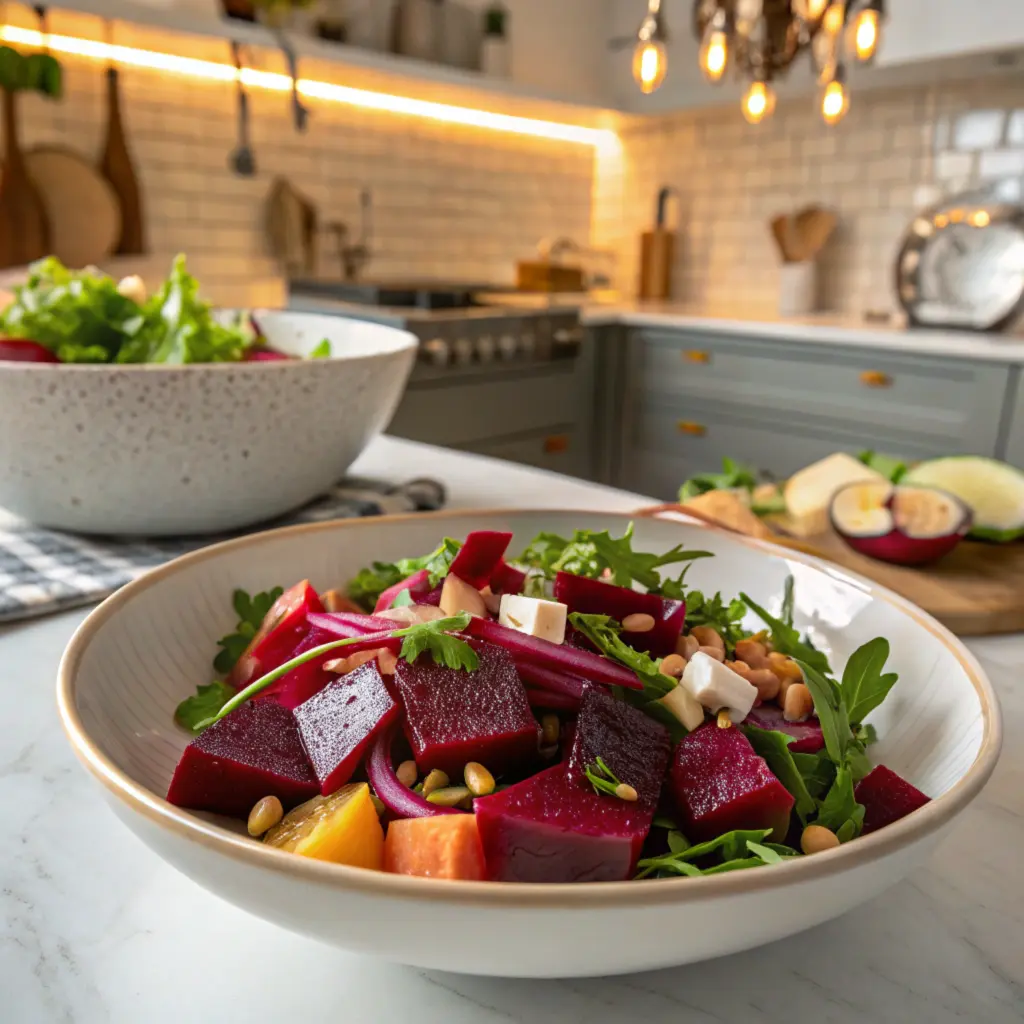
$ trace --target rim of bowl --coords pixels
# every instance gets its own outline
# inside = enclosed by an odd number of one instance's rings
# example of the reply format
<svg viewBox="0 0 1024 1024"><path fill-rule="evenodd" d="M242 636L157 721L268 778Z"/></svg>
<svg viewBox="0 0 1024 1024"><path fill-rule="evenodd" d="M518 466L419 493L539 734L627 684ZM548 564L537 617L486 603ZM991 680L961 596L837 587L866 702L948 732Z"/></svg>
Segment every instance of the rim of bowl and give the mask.
<svg viewBox="0 0 1024 1024"><path fill-rule="evenodd" d="M640 885L635 882L551 883L474 882L407 876L314 860L271 848L209 822L175 806L132 779L98 748L85 729L75 704L75 679L81 658L97 630L134 596L182 568L216 557L224 550L258 546L271 536L358 529L368 521L360 518L283 527L221 542L177 558L122 587L92 611L73 634L58 667L57 702L62 725L76 755L110 794L160 828L258 868L294 875L296 879L383 897L484 906L494 909L531 907L588 909L688 902L794 886L872 863L942 829L976 797L994 771L1002 743L1002 726L997 696L977 660L951 632L911 602L868 579L810 555L694 521L693 526L721 534L756 551L811 566L890 605L927 630L955 656L973 686L981 704L983 731L980 751L966 773L948 791L897 822L836 849L761 870L740 871L711 876L661 879ZM433 521L470 517L478 519L589 513L573 509L450 509L371 518L372 524ZM601 512L601 516L621 519L624 524L635 518L633 513Z"/></svg>
<svg viewBox="0 0 1024 1024"><path fill-rule="evenodd" d="M393 344L380 350L349 354L341 353L314 360L300 357L280 360L228 361L174 364L160 363L49 363L0 360L0 371L7 372L46 373L58 369L63 373L97 373L101 372L152 373L177 371L192 372L208 371L221 372L228 370L251 372L250 368L259 367L260 371L294 369L299 366L321 365L333 362L351 362L397 355L418 348L418 338L405 328L391 325L339 316L334 318L341 322L371 328L374 332L387 331ZM331 317L332 314L309 313L287 310L262 310L266 312L297 317Z"/></svg>

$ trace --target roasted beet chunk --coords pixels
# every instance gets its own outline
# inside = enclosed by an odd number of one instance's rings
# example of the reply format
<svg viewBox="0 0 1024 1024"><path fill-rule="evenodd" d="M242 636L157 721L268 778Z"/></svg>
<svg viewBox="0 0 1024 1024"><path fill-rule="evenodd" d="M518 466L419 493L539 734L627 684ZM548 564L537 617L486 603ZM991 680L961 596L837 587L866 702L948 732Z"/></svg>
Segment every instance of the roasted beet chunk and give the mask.
<svg viewBox="0 0 1024 1024"><path fill-rule="evenodd" d="M437 664L427 655L420 656L414 665L400 659L395 674L395 682L406 712L406 729L416 762L421 771L438 768L457 778L468 761L477 761L496 774L522 763L537 752L538 728L530 709L525 690L510 656L504 649L485 642L473 641L480 665L472 672L447 668Z"/></svg>
<svg viewBox="0 0 1024 1024"><path fill-rule="evenodd" d="M767 703L753 709L747 716L744 723L765 730L782 732L794 738L789 747L790 753L815 753L824 748L824 740L820 722L813 717L801 722L789 722L785 720L782 710L776 705Z"/></svg>
<svg viewBox="0 0 1024 1024"><path fill-rule="evenodd" d="M370 662L333 681L317 694L295 709L294 714L301 739L320 785L322 795L329 795L349 781L372 737L394 719L399 710L386 687L375 662Z"/></svg>
<svg viewBox="0 0 1024 1024"><path fill-rule="evenodd" d="M856 800L866 808L862 834L873 832L902 818L929 802L931 799L887 767L878 765L854 787Z"/></svg>
<svg viewBox="0 0 1024 1024"><path fill-rule="evenodd" d="M278 796L286 810L318 794L319 786L302 746L292 712L275 701L259 700L247 702L207 729L186 748L175 770L167 796L170 803L196 810L203 810L245 819L258 799L270 795Z"/></svg>
<svg viewBox="0 0 1024 1024"><path fill-rule="evenodd" d="M671 783L683 831L691 841L706 841L736 829L773 829L772 838L779 842L785 837L794 800L737 727L722 729L713 721L687 735L676 748L671 771Z"/></svg>
<svg viewBox="0 0 1024 1024"><path fill-rule="evenodd" d="M671 741L667 730L638 709L613 697L600 687L588 686L578 716L568 771L570 778L586 785L585 769L601 758L619 780L632 786L637 792L641 804L646 807L655 808L660 795L671 751Z"/></svg>
<svg viewBox="0 0 1024 1024"><path fill-rule="evenodd" d="M474 805L490 879L498 881L533 882L568 882L623 881L631 877L654 813L651 808L595 793L590 786L582 786L567 777L564 765L557 765L497 794L475 800Z"/></svg>

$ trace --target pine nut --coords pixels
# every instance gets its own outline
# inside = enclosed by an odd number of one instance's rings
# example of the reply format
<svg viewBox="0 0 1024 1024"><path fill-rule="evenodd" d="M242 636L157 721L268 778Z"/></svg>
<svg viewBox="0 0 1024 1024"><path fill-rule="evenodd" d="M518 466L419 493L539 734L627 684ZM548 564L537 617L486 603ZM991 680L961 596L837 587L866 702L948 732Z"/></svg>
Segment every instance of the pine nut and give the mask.
<svg viewBox="0 0 1024 1024"><path fill-rule="evenodd" d="M707 655L720 663L725 661L725 652L724 647L706 646L702 646L698 648L698 653L702 653Z"/></svg>
<svg viewBox="0 0 1024 1024"><path fill-rule="evenodd" d="M277 796L272 795L263 798L256 803L252 809L248 818L247 829L250 836L259 837L280 822L283 816L283 807L280 800Z"/></svg>
<svg viewBox="0 0 1024 1024"><path fill-rule="evenodd" d="M623 783L619 783L615 789L615 795L620 799L627 802L634 802L638 801L638 794L636 790L633 786Z"/></svg>
<svg viewBox="0 0 1024 1024"><path fill-rule="evenodd" d="M787 690L783 706L783 716L786 721L795 722L806 720L810 715L813 708L813 699L810 691L806 685L801 683L793 683Z"/></svg>
<svg viewBox="0 0 1024 1024"><path fill-rule="evenodd" d="M495 779L489 770L481 764L476 762L468 762L464 770L464 777L466 785L473 796L479 797L491 794L495 788Z"/></svg>
<svg viewBox="0 0 1024 1024"><path fill-rule="evenodd" d="M674 678L680 678L686 666L686 661L679 653L672 653L663 658L660 664L660 672L665 675Z"/></svg>
<svg viewBox="0 0 1024 1024"><path fill-rule="evenodd" d="M729 709L723 708L717 712L717 726L722 729L729 728L733 725Z"/></svg>
<svg viewBox="0 0 1024 1024"><path fill-rule="evenodd" d="M804 854L810 855L836 848L840 845L840 841L834 832L822 826L811 824L802 831L800 843Z"/></svg>
<svg viewBox="0 0 1024 1024"><path fill-rule="evenodd" d="M544 714L541 719L541 748L555 746L559 741L561 729L561 725L559 717L555 714L550 712Z"/></svg>
<svg viewBox="0 0 1024 1024"><path fill-rule="evenodd" d="M724 664L743 678L748 679L751 672L750 666L745 662L741 660L735 661L725 661Z"/></svg>
<svg viewBox="0 0 1024 1024"><path fill-rule="evenodd" d="M501 596L493 593L489 585L483 588L480 592L487 610L493 615L498 615L500 608Z"/></svg>
<svg viewBox="0 0 1024 1024"><path fill-rule="evenodd" d="M435 791L449 786L450 781L448 775L444 772L438 769L433 769L427 775L423 783L422 795L427 799Z"/></svg>
<svg viewBox="0 0 1024 1024"><path fill-rule="evenodd" d="M763 701L770 701L776 698L780 689L781 681L769 668L761 668L751 669L746 677L747 681L757 689L759 698Z"/></svg>
<svg viewBox="0 0 1024 1024"><path fill-rule="evenodd" d="M724 653L725 647L724 641L719 633L713 628L706 626L697 626L690 630L692 636L696 637L700 647L713 647L719 649Z"/></svg>
<svg viewBox="0 0 1024 1024"><path fill-rule="evenodd" d="M392 651L385 649L381 649L378 653L377 660L380 673L386 675L394 675L398 661L398 657Z"/></svg>
<svg viewBox="0 0 1024 1024"><path fill-rule="evenodd" d="M346 675L362 665L375 659L378 655L379 650L369 650L360 652L344 657L331 660L324 663L322 667L325 672Z"/></svg>
<svg viewBox="0 0 1024 1024"><path fill-rule="evenodd" d="M403 785L411 789L416 783L418 779L418 770L415 761L409 760L401 763L396 771L396 776Z"/></svg>
<svg viewBox="0 0 1024 1024"><path fill-rule="evenodd" d="M655 620L652 615L644 613L633 613L625 617L622 621L622 626L624 630L628 632L641 633L648 632L654 629L655 625Z"/></svg>
<svg viewBox="0 0 1024 1024"><path fill-rule="evenodd" d="M757 640L747 639L736 642L735 652L736 658L745 662L753 669L757 669L769 667L768 655L765 646Z"/></svg>
<svg viewBox="0 0 1024 1024"><path fill-rule="evenodd" d="M692 635L681 636L677 642L675 652L688 661L699 648L699 641Z"/></svg>
<svg viewBox="0 0 1024 1024"><path fill-rule="evenodd" d="M448 786L432 790L426 797L427 801L435 805L446 807L456 807L468 798L473 797L470 789L464 786Z"/></svg>
<svg viewBox="0 0 1024 1024"><path fill-rule="evenodd" d="M803 682L802 671L793 659L786 655L776 652L771 652L768 656L769 666L776 675L782 680L789 679L796 682Z"/></svg>

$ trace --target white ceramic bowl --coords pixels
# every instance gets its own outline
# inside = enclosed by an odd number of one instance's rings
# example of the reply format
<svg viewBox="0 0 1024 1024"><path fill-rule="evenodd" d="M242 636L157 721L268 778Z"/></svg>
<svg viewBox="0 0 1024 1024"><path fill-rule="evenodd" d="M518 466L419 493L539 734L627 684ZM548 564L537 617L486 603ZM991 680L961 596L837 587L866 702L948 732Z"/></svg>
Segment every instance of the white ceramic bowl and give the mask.
<svg viewBox="0 0 1024 1024"><path fill-rule="evenodd" d="M209 533L263 521L306 503L336 482L372 438L389 423L415 360L416 340L409 334L386 326L315 314L261 311L257 318L270 346L291 355L304 356L326 337L334 354L328 359L176 366L152 365L62 365L0 362L0 507L42 525L87 533L161 535Z"/></svg>
<svg viewBox="0 0 1024 1024"><path fill-rule="evenodd" d="M626 517L568 512L492 512L368 519L281 530L233 541L186 556L126 587L92 613L75 635L59 668L59 709L74 750L102 785L115 813L160 856L212 892L257 915L328 943L426 968L505 976L604 975L683 964L756 946L828 920L881 892L926 858L992 773L1001 743L997 701L980 668L963 646L931 618L893 593L813 559L696 526L637 520L635 541L641 550L663 551L680 542L717 553L692 567L693 584L732 595L742 589L777 611L787 573L796 578L796 621L841 666L851 650L876 635L888 636L900 681L873 719L882 738L870 753L936 798L924 808L885 829L827 853L777 866L694 879L567 885L468 883L396 876L309 860L264 847L232 829L165 803L163 796L186 737L171 723L175 705L209 676L215 639L232 627L231 588L262 589L308 576L319 589L339 585L371 558L386 559L428 551L442 535L461 537L473 528L514 529L518 546L544 528L564 534L578 527L623 531Z"/></svg>

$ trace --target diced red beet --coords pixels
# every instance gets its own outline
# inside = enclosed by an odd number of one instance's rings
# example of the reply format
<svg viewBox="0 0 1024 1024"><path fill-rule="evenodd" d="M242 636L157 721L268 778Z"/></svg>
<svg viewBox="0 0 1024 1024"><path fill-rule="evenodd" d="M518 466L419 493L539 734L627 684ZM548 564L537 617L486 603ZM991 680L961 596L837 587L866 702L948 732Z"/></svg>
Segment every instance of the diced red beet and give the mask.
<svg viewBox="0 0 1024 1024"><path fill-rule="evenodd" d="M576 676L530 662L514 659L517 671L525 686L573 699L578 708L587 684L586 680Z"/></svg>
<svg viewBox="0 0 1024 1024"><path fill-rule="evenodd" d="M520 594L524 588L527 574L523 571L509 564L501 558L490 579L490 586L493 594Z"/></svg>
<svg viewBox="0 0 1024 1024"><path fill-rule="evenodd" d="M632 614L648 614L656 621L652 630L645 632L622 632L622 639L636 649L661 657L674 652L684 624L686 611L685 602L665 599L653 594L640 593L628 588L563 572L557 572L554 585L554 599L567 605L569 612L608 615L620 622Z"/></svg>
<svg viewBox="0 0 1024 1024"><path fill-rule="evenodd" d="M273 699L290 710L296 708L322 690L330 680L330 676L322 671L322 666L327 661L344 655L344 648L340 651L327 653L295 668L262 692L257 699ZM299 643L289 657L293 657L319 646L339 639L336 635L314 626Z"/></svg>
<svg viewBox="0 0 1024 1024"><path fill-rule="evenodd" d="M476 589L481 589L489 583L503 556L513 536L510 532L491 531L483 530L469 533L464 543L452 562L449 571Z"/></svg>
<svg viewBox="0 0 1024 1024"><path fill-rule="evenodd" d="M318 693L293 710L300 738L320 784L322 795L330 795L350 780L374 734L392 722L400 708L391 697L375 663L367 663L331 682Z"/></svg>
<svg viewBox="0 0 1024 1024"><path fill-rule="evenodd" d="M617 778L637 790L640 805L654 809L660 796L671 752L671 740L667 730L640 710L614 697L596 686L588 686L583 696L567 771L571 780L586 786L585 768L595 764L599 756Z"/></svg>
<svg viewBox="0 0 1024 1024"><path fill-rule="evenodd" d="M497 794L475 800L474 806L490 879L511 882L576 882L623 881L631 877L654 815L651 808L595 793L589 783L585 788L569 779L563 762Z"/></svg>
<svg viewBox="0 0 1024 1024"><path fill-rule="evenodd" d="M438 768L457 778L468 761L477 761L496 774L528 760L537 750L538 728L529 706L524 688L510 655L500 647L478 641L473 643L480 665L472 672L437 665L427 654L412 664L400 659L395 672L395 683L406 712L406 729L416 762L421 771Z"/></svg>
<svg viewBox="0 0 1024 1024"><path fill-rule="evenodd" d="M408 590L414 602L419 601L431 591L429 571L422 569L403 580L384 590L377 601L374 610L374 615L391 608L393 602L403 590Z"/></svg>
<svg viewBox="0 0 1024 1024"><path fill-rule="evenodd" d="M443 582L435 587L425 595L417 599L417 603L436 607L440 605L441 595L443 591Z"/></svg>
<svg viewBox="0 0 1024 1024"><path fill-rule="evenodd" d="M819 721L812 717L802 722L789 722L784 719L782 709L772 703L764 703L753 710L746 716L745 723L764 730L784 732L795 739L789 746L790 753L815 753L824 748L824 739Z"/></svg>
<svg viewBox="0 0 1024 1024"><path fill-rule="evenodd" d="M308 580L304 580L284 592L273 605L252 641L228 676L227 683L237 689L241 689L256 678L278 667L289 659L310 628L306 614L324 611L323 605Z"/></svg>
<svg viewBox="0 0 1024 1024"><path fill-rule="evenodd" d="M782 841L787 832L794 799L770 770L765 760L755 753L749 741L737 727L719 728L716 722L709 722L689 734L680 741L674 754L670 779L683 833L692 841L702 842L736 829L772 829L775 841Z"/></svg>
<svg viewBox="0 0 1024 1024"><path fill-rule="evenodd" d="M244 362L275 361L293 361L293 357L272 349L264 347L253 347L246 352L243 358Z"/></svg>
<svg viewBox="0 0 1024 1024"><path fill-rule="evenodd" d="M555 711L560 710L575 712L580 709L580 698L567 694L526 686L525 690L529 704L532 708Z"/></svg>
<svg viewBox="0 0 1024 1024"><path fill-rule="evenodd" d="M286 810L316 796L320 788L302 746L292 712L274 701L260 700L247 702L208 728L186 748L175 770L166 799L177 806L213 812L245 819L258 800L270 795L278 796Z"/></svg>
<svg viewBox="0 0 1024 1024"><path fill-rule="evenodd" d="M60 363L61 361L56 355L44 346L34 341L14 338L0 338L0 361L8 361L38 363Z"/></svg>
<svg viewBox="0 0 1024 1024"><path fill-rule="evenodd" d="M855 799L866 808L862 834L873 832L902 818L930 802L930 798L887 767L878 765L855 786Z"/></svg>

